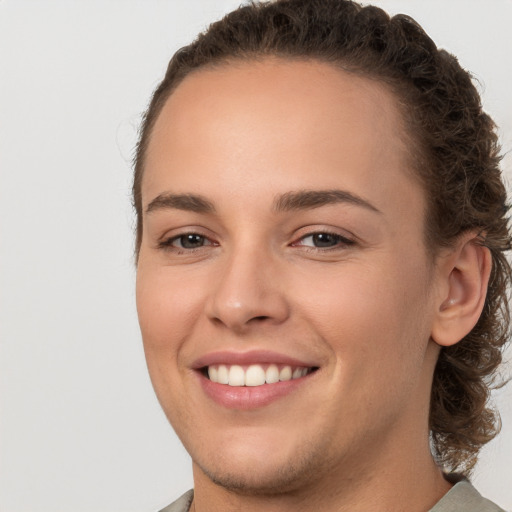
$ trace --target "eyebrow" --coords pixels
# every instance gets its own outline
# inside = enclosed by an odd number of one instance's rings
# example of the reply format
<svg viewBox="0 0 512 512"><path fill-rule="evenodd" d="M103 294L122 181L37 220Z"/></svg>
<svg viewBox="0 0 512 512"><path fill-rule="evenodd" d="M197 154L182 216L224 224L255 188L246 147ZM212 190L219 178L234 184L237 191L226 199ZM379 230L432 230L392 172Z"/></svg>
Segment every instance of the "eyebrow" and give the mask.
<svg viewBox="0 0 512 512"><path fill-rule="evenodd" d="M273 209L278 212L311 209L333 204L346 203L362 207L376 213L383 213L366 200L354 194L343 190L333 189L331 190L305 190L294 192L289 192L277 197L274 202Z"/></svg>
<svg viewBox="0 0 512 512"><path fill-rule="evenodd" d="M180 194L164 193L159 195L149 203L146 209L146 213L150 213L157 210L168 209L176 209L204 214L209 213L215 213L215 208L212 202L211 202L203 196L191 194Z"/></svg>
<svg viewBox="0 0 512 512"><path fill-rule="evenodd" d="M277 212L282 212L311 209L333 204L346 203L362 207L370 211L377 213L382 213L376 207L366 200L354 194L343 190L334 189L330 190L304 190L289 192L283 194L276 197L273 203L273 210ZM180 194L164 193L159 195L149 203L146 209L146 213L150 213L158 210L176 209L203 214L215 213L216 209L212 202L203 196L192 194Z"/></svg>

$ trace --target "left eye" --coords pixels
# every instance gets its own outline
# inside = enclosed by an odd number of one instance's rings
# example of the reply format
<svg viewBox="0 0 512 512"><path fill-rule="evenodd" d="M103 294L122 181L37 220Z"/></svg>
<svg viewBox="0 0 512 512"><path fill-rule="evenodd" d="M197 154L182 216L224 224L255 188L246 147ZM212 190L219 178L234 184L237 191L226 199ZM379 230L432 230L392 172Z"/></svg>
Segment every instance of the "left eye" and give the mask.
<svg viewBox="0 0 512 512"><path fill-rule="evenodd" d="M298 245L311 247L318 248L330 248L335 247L341 245L352 245L354 242L340 235L332 233L324 232L320 232L318 233L310 234L300 239L299 243L295 244Z"/></svg>

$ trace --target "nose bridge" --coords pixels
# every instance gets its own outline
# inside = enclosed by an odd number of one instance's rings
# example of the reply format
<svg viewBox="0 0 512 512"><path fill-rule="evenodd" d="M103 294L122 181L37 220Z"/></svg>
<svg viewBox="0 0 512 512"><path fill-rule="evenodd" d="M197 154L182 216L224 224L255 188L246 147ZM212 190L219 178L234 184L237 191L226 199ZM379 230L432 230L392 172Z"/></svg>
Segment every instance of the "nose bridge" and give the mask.
<svg viewBox="0 0 512 512"><path fill-rule="evenodd" d="M212 291L207 312L211 318L234 330L241 330L253 323L264 321L271 323L280 323L288 317L288 305L279 280L278 262L269 247L250 241L241 242L229 249L223 259L215 287Z"/></svg>

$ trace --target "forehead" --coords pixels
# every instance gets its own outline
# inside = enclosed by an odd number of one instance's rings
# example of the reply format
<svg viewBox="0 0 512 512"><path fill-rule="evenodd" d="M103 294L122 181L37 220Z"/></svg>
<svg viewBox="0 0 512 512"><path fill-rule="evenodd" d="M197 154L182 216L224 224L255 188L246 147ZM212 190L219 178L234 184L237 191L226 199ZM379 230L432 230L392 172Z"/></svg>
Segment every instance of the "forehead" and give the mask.
<svg viewBox="0 0 512 512"><path fill-rule="evenodd" d="M344 71L329 64L316 61L294 61L271 58L260 61L235 62L194 72L188 75L169 98L155 124L148 148L142 189L143 203L147 203L166 188L205 189L212 180L232 190L244 189L246 184L261 178L262 173L271 172L275 187L318 188L318 181L323 178L322 188L338 188L342 177L344 187L364 196L374 188L392 189L410 178L405 132L397 100L385 84ZM327 168L340 172L321 173Z"/></svg>
<svg viewBox="0 0 512 512"><path fill-rule="evenodd" d="M267 122L268 132L275 136L276 121L287 121L288 130L282 133L282 138L288 137L293 128L293 135L311 139L320 134L323 138L326 132L333 128L339 118L343 118L344 123L353 125L351 131L355 139L359 134L357 128L370 128L381 136L394 137L394 142L399 144L405 133L402 128L403 121L398 108L396 99L384 83L344 71L329 64L312 60L300 61L275 58L268 58L261 61L237 61L203 69L190 73L169 97L155 124L150 141L151 150L157 151L174 140L178 142L182 134L206 135L216 129L228 130L234 135L244 136L256 120L261 124ZM351 137L350 133L336 133L333 129L333 135L346 139ZM231 141L234 145L239 137L232 137ZM394 130L389 132L390 125Z"/></svg>

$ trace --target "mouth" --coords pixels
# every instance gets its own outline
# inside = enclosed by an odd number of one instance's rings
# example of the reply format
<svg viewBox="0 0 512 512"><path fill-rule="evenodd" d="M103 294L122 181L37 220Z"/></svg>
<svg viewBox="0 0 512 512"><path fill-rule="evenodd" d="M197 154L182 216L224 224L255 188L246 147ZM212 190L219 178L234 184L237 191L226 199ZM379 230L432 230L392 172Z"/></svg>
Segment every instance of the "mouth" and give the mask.
<svg viewBox="0 0 512 512"><path fill-rule="evenodd" d="M202 367L200 370L203 376L207 378L213 383L231 386L232 387L257 387L285 382L302 378L318 370L318 367L295 366L290 365L269 363L271 364L253 364L249 365L227 364L216 364Z"/></svg>
<svg viewBox="0 0 512 512"><path fill-rule="evenodd" d="M272 351L258 350L250 350L245 352L223 351L206 354L193 362L192 367L198 377L199 383L206 397L224 408L239 410L247 410L260 409L289 396L294 395L319 373L320 367L315 361L308 358L298 359L288 355Z"/></svg>

